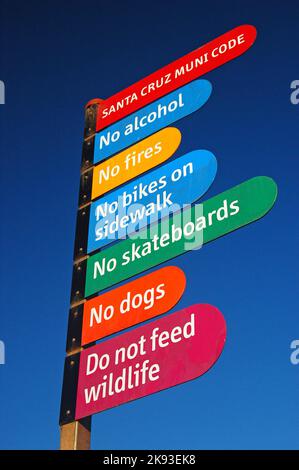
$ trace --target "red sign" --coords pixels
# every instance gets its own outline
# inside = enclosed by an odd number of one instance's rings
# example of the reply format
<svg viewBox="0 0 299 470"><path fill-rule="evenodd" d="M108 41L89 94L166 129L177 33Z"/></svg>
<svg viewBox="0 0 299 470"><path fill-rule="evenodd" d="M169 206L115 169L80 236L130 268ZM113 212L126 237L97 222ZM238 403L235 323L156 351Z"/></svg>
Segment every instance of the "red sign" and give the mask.
<svg viewBox="0 0 299 470"><path fill-rule="evenodd" d="M167 312L176 305L185 290L186 280L184 273L180 268L174 266L170 266L160 269L101 295L91 299L84 303L83 323L82 332L82 346L87 344Z"/></svg>
<svg viewBox="0 0 299 470"><path fill-rule="evenodd" d="M119 405L154 393L199 377L209 370L218 359L223 349L226 337L226 324L223 316L217 308L206 304L197 304L160 319L84 350L80 354L80 361L75 420L79 419Z"/></svg>
<svg viewBox="0 0 299 470"><path fill-rule="evenodd" d="M128 115L163 96L169 93L214 69L239 56L252 46L256 37L256 30L254 26L248 25L242 25L224 34L157 71L107 99L102 101L99 107L97 116L96 131L99 131L112 123Z"/></svg>

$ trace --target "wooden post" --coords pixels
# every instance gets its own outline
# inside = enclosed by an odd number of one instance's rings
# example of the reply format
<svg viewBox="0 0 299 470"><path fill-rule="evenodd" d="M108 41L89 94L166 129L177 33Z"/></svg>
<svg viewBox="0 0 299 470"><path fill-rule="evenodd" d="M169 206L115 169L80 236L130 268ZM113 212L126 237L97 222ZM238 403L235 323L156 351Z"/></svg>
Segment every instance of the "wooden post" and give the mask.
<svg viewBox="0 0 299 470"><path fill-rule="evenodd" d="M90 450L91 426L91 419L90 417L83 420L77 421L67 424L61 426L60 450Z"/></svg>
<svg viewBox="0 0 299 470"><path fill-rule="evenodd" d="M93 166L94 137L98 107L102 100L94 99L85 105L85 124L81 168L79 195L74 252L74 261L69 315L63 383L60 414L60 450L89 450L91 435L91 417L75 421L76 396L79 368L80 351L82 350L81 339L83 312L85 280L86 270L88 229L92 182Z"/></svg>

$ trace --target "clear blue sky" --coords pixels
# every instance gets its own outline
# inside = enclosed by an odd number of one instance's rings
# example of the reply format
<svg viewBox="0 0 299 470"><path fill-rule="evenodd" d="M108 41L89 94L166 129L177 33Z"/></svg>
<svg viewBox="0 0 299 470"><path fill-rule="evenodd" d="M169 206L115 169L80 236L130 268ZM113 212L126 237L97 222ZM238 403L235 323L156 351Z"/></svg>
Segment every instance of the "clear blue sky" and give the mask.
<svg viewBox="0 0 299 470"><path fill-rule="evenodd" d="M224 449L239 448L298 448L298 406L299 368L290 364L290 342L299 337L298 318L298 137L299 107L290 103L290 82L298 78L299 6L297 1L218 1L211 3L194 0L178 1L59 2L55 0L25 2L2 0L0 25L1 35L0 79L6 83L6 104L0 107L1 129L1 296L0 339L6 343L6 365L0 367L0 449L53 449L59 446L58 419L65 347L83 127L83 106L91 98L109 96L175 59L240 24L251 23L259 29L256 43L245 55L206 75L213 85L213 93L205 107L178 123L183 139L175 157L200 147L212 151L218 159L218 174L206 197L210 197L254 176L267 175L275 179L280 190L276 206L264 219L205 246L200 252L185 255L172 262L186 271L187 289L176 309L196 303L211 303L222 311L227 321L228 335L226 347L217 364L204 376L189 383L102 413L93 418L92 445L93 449L110 448L174 448Z"/></svg>

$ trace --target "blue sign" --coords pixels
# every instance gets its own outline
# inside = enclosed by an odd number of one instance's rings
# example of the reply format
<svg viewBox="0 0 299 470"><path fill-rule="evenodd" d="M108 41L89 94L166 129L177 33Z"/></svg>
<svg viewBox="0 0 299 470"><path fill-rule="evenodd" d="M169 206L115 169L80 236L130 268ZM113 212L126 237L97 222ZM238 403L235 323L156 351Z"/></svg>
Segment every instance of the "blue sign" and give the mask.
<svg viewBox="0 0 299 470"><path fill-rule="evenodd" d="M200 198L208 189L214 180L217 169L217 162L215 156L207 150L195 150L139 178L91 204L88 240L88 254L114 241L128 236L151 224L155 224L158 220L181 210L186 204L190 204Z"/></svg>
<svg viewBox="0 0 299 470"><path fill-rule="evenodd" d="M97 163L110 156L124 149L182 118L197 110L205 104L209 98L212 90L212 86L210 82L206 80L196 80L184 86L138 111L134 113L96 134L95 138L94 155L94 163Z"/></svg>

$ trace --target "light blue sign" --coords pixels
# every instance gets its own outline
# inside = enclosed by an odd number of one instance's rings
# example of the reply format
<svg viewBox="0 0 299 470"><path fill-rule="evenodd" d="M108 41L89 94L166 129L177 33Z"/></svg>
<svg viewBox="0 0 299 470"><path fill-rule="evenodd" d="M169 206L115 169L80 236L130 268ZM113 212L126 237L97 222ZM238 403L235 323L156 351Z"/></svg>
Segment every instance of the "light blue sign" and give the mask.
<svg viewBox="0 0 299 470"><path fill-rule="evenodd" d="M205 104L209 98L212 90L212 86L210 82L206 80L196 80L184 86L138 111L134 113L96 134L95 138L94 155L94 163L97 163L128 147L167 126L197 110Z"/></svg>
<svg viewBox="0 0 299 470"><path fill-rule="evenodd" d="M217 162L215 156L207 150L195 150L139 178L91 204L88 240L88 254L116 240L125 238L130 235L151 224L182 209L186 204L190 204L200 198L208 189L214 180L217 169Z"/></svg>

